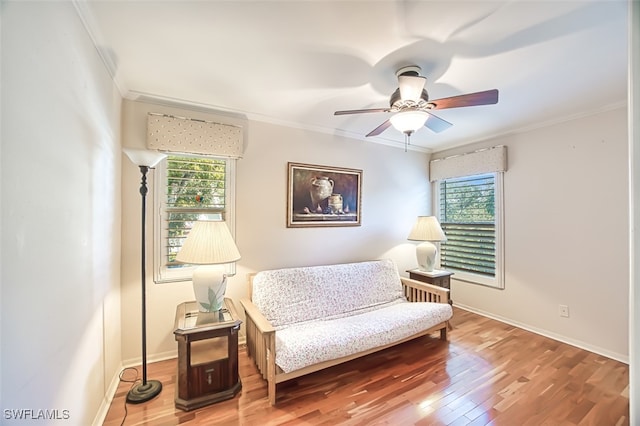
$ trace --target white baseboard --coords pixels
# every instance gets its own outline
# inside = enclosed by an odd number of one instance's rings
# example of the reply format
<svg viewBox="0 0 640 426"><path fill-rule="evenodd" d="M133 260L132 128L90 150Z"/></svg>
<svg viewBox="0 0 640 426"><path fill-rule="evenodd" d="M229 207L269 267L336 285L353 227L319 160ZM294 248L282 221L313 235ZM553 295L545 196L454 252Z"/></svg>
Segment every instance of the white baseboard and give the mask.
<svg viewBox="0 0 640 426"><path fill-rule="evenodd" d="M600 347L594 346L581 341L569 338L569 337L560 335L541 329L506 318L464 305L455 303L454 306L461 309L507 324L511 325L518 328L523 329L566 344L595 353L602 356L627 364L629 364L629 358L627 354L622 354L613 352Z"/></svg>
<svg viewBox="0 0 640 426"><path fill-rule="evenodd" d="M100 407L91 426L99 426L103 424L113 400L118 387L120 383L120 373L126 368L135 367L141 365L141 358L126 360L122 362L112 378ZM154 355L147 357L147 362L158 362L177 357L177 351L170 351L163 353Z"/></svg>
<svg viewBox="0 0 640 426"><path fill-rule="evenodd" d="M151 363L163 361L174 358L177 358L177 349L165 352L147 355L147 363ZM138 358L133 358L122 361L122 368L128 368L137 366L141 365L142 361L141 357L136 357Z"/></svg>
<svg viewBox="0 0 640 426"><path fill-rule="evenodd" d="M92 426L99 426L103 424L118 387L120 380L119 375L123 368L122 363L117 370L117 372L111 380L101 404L92 424Z"/></svg>
<svg viewBox="0 0 640 426"><path fill-rule="evenodd" d="M99 426L103 424L120 382L120 374L123 369L137 366L141 364L141 358L133 358L135 359L123 360L120 366L111 380L99 409L92 423L92 426ZM151 355L147 357L147 363L163 361L168 359L177 358L177 349L174 350ZM239 335L239 346L246 345L246 336L242 335Z"/></svg>

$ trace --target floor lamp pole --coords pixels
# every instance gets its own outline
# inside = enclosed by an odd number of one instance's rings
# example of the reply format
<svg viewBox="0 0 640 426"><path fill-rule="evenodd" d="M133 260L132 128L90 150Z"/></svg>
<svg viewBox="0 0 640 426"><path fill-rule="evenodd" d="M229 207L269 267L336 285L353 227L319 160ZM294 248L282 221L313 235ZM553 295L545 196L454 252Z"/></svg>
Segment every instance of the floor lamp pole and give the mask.
<svg viewBox="0 0 640 426"><path fill-rule="evenodd" d="M140 403L148 401L158 395L162 389L162 383L156 380L147 380L146 343L146 252L145 248L146 244L146 235L145 231L146 219L146 196L148 191L146 175L149 169L149 166L139 166L142 176L140 191L142 200L141 241L141 276L142 300L142 383L134 386L127 394L127 402L134 403Z"/></svg>

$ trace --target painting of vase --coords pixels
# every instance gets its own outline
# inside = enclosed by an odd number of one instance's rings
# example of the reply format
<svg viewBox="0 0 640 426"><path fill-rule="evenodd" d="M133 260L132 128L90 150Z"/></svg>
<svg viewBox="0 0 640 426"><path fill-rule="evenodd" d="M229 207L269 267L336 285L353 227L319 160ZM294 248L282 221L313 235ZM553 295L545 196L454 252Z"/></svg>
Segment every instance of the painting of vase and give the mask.
<svg viewBox="0 0 640 426"><path fill-rule="evenodd" d="M361 222L361 214L360 210L362 170L314 165L289 162L288 167L288 186L287 227L354 226L359 226Z"/></svg>

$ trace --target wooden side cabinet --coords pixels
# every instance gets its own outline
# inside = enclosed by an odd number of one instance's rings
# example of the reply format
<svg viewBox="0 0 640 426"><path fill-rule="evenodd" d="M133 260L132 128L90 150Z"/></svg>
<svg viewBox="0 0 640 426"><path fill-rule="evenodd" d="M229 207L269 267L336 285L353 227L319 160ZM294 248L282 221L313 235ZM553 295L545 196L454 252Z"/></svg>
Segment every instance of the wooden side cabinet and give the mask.
<svg viewBox="0 0 640 426"><path fill-rule="evenodd" d="M412 279L430 284L439 286L450 290L450 278L453 273L445 270L436 270L429 272L423 271L419 269L414 269L406 271L409 273L409 278ZM451 295L450 293L449 303L452 304Z"/></svg>
<svg viewBox="0 0 640 426"><path fill-rule="evenodd" d="M186 302L178 305L176 312L174 336L178 344L178 368L175 407L187 411L234 397L242 389L238 369L238 332L241 324L232 300L227 298L221 311L214 313L203 313L198 311L196 302Z"/></svg>

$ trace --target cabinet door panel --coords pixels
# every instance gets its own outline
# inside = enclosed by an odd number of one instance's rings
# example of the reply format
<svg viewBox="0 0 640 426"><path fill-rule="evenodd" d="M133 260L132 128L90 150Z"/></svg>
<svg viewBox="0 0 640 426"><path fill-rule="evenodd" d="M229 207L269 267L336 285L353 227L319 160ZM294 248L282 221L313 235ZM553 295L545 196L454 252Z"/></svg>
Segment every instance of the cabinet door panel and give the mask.
<svg viewBox="0 0 640 426"><path fill-rule="evenodd" d="M228 373L227 362L222 361L219 361L206 364L202 364L196 367L192 367L190 373L190 399L208 394L218 392L227 388L231 385L228 381L229 374Z"/></svg>

